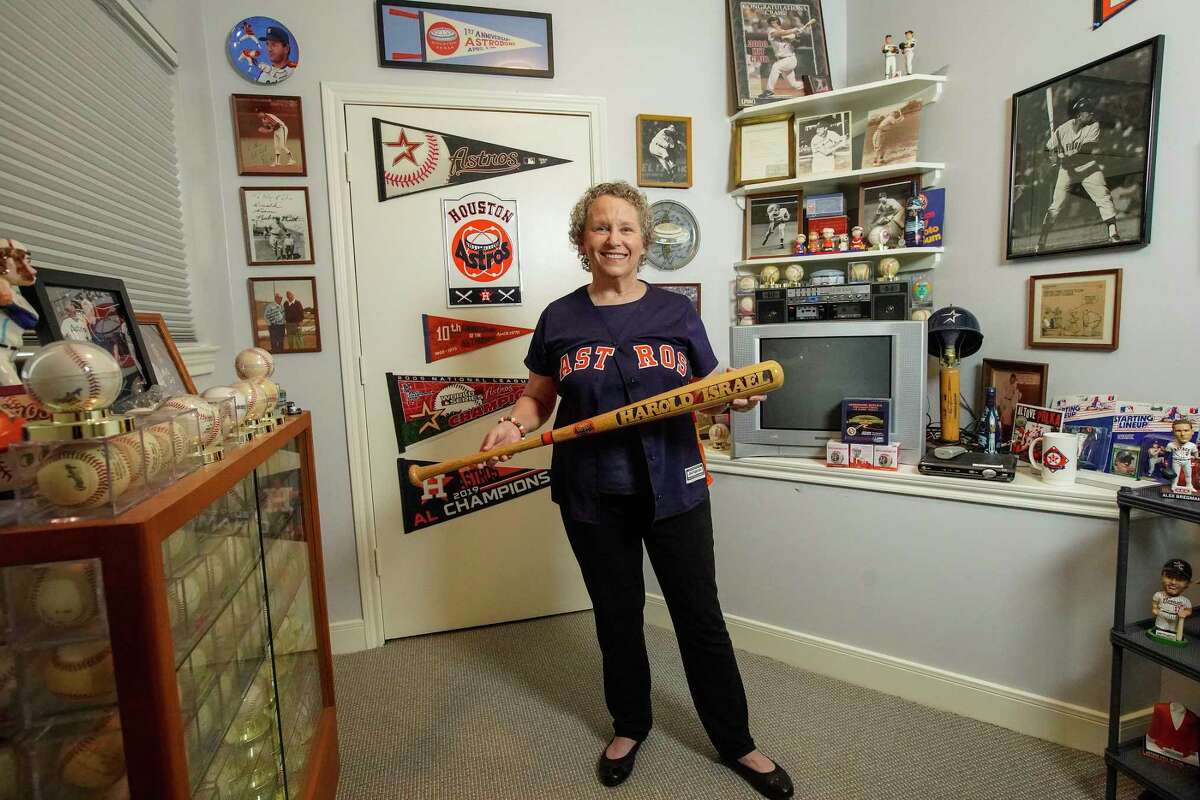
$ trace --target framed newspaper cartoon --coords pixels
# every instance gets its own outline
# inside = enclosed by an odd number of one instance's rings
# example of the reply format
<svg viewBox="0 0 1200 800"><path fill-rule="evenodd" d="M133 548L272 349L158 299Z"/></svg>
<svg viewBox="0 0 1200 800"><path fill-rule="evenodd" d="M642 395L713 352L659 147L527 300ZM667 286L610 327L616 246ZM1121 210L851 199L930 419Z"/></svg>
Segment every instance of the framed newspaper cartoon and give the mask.
<svg viewBox="0 0 1200 800"><path fill-rule="evenodd" d="M727 0L732 42L733 69L739 108L806 95L804 77L810 77L809 85L826 92L831 85L824 21L820 0L801 0L793 2L767 2L763 0Z"/></svg>

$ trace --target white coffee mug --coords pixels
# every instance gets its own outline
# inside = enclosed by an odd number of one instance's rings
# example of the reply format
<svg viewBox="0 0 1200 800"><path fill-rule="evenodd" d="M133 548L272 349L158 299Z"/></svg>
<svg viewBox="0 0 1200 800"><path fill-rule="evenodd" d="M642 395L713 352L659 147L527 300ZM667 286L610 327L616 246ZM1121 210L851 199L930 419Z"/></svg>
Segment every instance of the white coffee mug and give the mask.
<svg viewBox="0 0 1200 800"><path fill-rule="evenodd" d="M1083 435L1072 432L1051 432L1035 439L1030 445L1029 451L1032 464L1036 471L1040 471L1041 477L1044 482L1058 485L1075 483L1078 469L1078 458ZM1038 443L1041 443L1040 453L1036 459L1033 455L1038 452Z"/></svg>

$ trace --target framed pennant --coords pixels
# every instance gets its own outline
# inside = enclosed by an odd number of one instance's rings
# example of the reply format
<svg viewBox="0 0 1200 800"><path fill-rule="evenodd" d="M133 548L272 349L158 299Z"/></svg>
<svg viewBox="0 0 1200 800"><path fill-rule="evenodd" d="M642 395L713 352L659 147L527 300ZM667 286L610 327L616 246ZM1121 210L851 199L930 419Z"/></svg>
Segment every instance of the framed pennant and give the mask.
<svg viewBox="0 0 1200 800"><path fill-rule="evenodd" d="M427 466L437 462L398 458L397 463L404 521L404 530L407 534L471 514L532 493L550 485L550 470L542 468L496 467L481 466L464 468L428 479L419 487L414 487L408 479L409 466Z"/></svg>
<svg viewBox="0 0 1200 800"><path fill-rule="evenodd" d="M481 349L505 341L533 333L533 329L423 314L422 319L426 363Z"/></svg>
<svg viewBox="0 0 1200 800"><path fill-rule="evenodd" d="M373 126L376 158L378 197L381 202L416 193L527 171L569 163L569 160L504 145L394 122L373 118Z"/></svg>
<svg viewBox="0 0 1200 800"><path fill-rule="evenodd" d="M515 404L524 391L527 380L519 378L493 378L418 376L386 373L399 451L404 452L409 445L435 436Z"/></svg>

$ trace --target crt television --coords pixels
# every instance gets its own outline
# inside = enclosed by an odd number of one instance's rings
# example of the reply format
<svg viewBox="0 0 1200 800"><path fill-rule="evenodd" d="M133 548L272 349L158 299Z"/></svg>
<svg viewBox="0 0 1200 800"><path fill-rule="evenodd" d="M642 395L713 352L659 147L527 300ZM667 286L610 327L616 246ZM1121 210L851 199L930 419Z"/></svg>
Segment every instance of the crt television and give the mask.
<svg viewBox="0 0 1200 800"><path fill-rule="evenodd" d="M731 364L739 367L766 360L777 360L784 369L785 383L753 411L731 414L732 458L759 456L825 457L827 441L840 438L842 399L847 398L891 398L889 442L900 444L901 462L916 464L924 453L926 418L926 331L922 321L862 321L818 321L732 327L731 332Z"/></svg>

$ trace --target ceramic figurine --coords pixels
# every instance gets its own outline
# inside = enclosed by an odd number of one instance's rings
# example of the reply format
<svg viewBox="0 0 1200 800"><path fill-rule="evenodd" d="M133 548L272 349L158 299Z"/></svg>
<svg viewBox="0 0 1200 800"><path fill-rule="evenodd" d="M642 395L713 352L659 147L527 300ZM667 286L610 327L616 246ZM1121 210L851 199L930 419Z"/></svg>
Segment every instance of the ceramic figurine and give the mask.
<svg viewBox="0 0 1200 800"><path fill-rule="evenodd" d="M847 252L849 249L849 234L843 233L838 236L838 250L841 252Z"/></svg>
<svg viewBox="0 0 1200 800"><path fill-rule="evenodd" d="M851 230L849 245L849 250L854 251L863 251L867 249L867 244L864 238L862 226L855 225Z"/></svg>
<svg viewBox="0 0 1200 800"><path fill-rule="evenodd" d="M1174 421L1172 425L1173 440L1167 446L1173 476L1170 487L1171 491L1183 494L1193 494L1200 491L1200 475L1196 475L1200 467L1200 448L1191 440L1194 433L1194 424L1186 417Z"/></svg>
<svg viewBox="0 0 1200 800"><path fill-rule="evenodd" d="M806 255L807 251L806 243L804 235L800 235L795 239L793 247L793 256L799 256Z"/></svg>
<svg viewBox="0 0 1200 800"><path fill-rule="evenodd" d="M1193 573L1190 563L1181 559L1171 559L1165 563L1161 571L1162 590L1153 594L1151 612L1155 617L1154 626L1146 632L1152 638L1179 646L1186 644L1184 637L1184 620L1192 615L1192 603L1183 594L1191 582Z"/></svg>
<svg viewBox="0 0 1200 800"><path fill-rule="evenodd" d="M905 73L910 76L914 74L913 64L914 60L915 50L917 44L915 37L914 31L909 30L905 32L905 38L898 46L899 51L903 54L905 62Z"/></svg>
<svg viewBox="0 0 1200 800"><path fill-rule="evenodd" d="M897 56L901 50L893 43L891 35L885 35L881 51L884 57L884 80L901 76L897 66Z"/></svg>
<svg viewBox="0 0 1200 800"><path fill-rule="evenodd" d="M0 385L19 385L21 381L13 360L22 343L24 331L37 327L39 316L17 287L35 284L36 272L31 262L31 255L27 247L12 239L0 238L0 321Z"/></svg>
<svg viewBox="0 0 1200 800"><path fill-rule="evenodd" d="M808 234L808 254L818 254L822 252L820 245L819 236L815 231Z"/></svg>
<svg viewBox="0 0 1200 800"><path fill-rule="evenodd" d="M826 253L837 252L837 244L833 227L825 227L820 230L821 237L820 242L821 252Z"/></svg>

